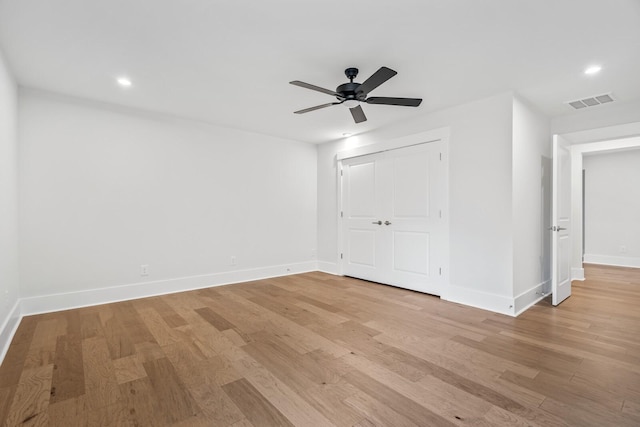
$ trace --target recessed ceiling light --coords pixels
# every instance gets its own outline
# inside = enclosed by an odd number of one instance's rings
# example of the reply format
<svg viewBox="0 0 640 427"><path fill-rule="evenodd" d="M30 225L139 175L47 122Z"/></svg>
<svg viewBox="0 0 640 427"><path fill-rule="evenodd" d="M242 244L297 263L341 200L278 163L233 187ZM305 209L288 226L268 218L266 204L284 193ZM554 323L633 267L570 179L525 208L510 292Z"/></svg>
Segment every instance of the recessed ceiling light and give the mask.
<svg viewBox="0 0 640 427"><path fill-rule="evenodd" d="M591 75L596 74L601 71L602 67L598 65L593 65L595 66L591 66L586 69L585 69L584 73L588 75Z"/></svg>
<svg viewBox="0 0 640 427"><path fill-rule="evenodd" d="M131 87L132 85L132 83L130 79L126 77L121 77L117 79L117 82L120 86L125 87Z"/></svg>

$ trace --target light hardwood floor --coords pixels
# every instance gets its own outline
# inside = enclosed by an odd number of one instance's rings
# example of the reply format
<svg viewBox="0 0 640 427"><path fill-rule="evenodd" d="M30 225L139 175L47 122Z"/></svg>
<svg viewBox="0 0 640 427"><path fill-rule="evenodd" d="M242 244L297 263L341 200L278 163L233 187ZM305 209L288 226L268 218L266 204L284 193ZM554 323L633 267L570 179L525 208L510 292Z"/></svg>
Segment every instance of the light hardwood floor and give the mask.
<svg viewBox="0 0 640 427"><path fill-rule="evenodd" d="M574 282L574 295L557 308L543 301L516 319L446 302L430 296L352 279L312 273L28 317L24 317L0 370L0 425L104 426L395 426L526 426L640 426L640 270L588 266L586 282Z"/></svg>

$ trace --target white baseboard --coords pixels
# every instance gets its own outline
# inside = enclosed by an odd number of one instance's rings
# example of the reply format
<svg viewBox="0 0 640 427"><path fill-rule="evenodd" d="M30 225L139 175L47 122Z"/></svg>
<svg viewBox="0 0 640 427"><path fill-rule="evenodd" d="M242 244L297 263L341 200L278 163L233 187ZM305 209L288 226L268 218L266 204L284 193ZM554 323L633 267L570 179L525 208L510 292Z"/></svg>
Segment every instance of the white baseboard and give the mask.
<svg viewBox="0 0 640 427"><path fill-rule="evenodd" d="M318 267L318 271L334 275L339 275L339 267L337 263L333 262L321 261L317 261Z"/></svg>
<svg viewBox="0 0 640 427"><path fill-rule="evenodd" d="M571 280L574 281L584 281L585 279L584 268L571 268Z"/></svg>
<svg viewBox="0 0 640 427"><path fill-rule="evenodd" d="M640 268L640 257L630 257L616 256L604 255L584 254L584 263L598 264L605 265L627 267Z"/></svg>
<svg viewBox="0 0 640 427"><path fill-rule="evenodd" d="M22 317L20 301L18 298L13 307L9 312L0 330L0 364L2 363L15 333Z"/></svg>
<svg viewBox="0 0 640 427"><path fill-rule="evenodd" d="M217 286L308 272L317 270L317 261L299 263L232 271L164 280L124 285L113 287L86 290L74 292L29 297L21 299L21 310L23 315L30 315L123 301Z"/></svg>
<svg viewBox="0 0 640 427"><path fill-rule="evenodd" d="M500 295L478 291L468 288L449 285L444 288L443 296L441 294L441 299L474 307L511 316L515 316L514 303L514 299Z"/></svg>
<svg viewBox="0 0 640 427"><path fill-rule="evenodd" d="M514 298L514 309L516 317L521 314L551 293L551 283L550 280L541 283L522 293Z"/></svg>

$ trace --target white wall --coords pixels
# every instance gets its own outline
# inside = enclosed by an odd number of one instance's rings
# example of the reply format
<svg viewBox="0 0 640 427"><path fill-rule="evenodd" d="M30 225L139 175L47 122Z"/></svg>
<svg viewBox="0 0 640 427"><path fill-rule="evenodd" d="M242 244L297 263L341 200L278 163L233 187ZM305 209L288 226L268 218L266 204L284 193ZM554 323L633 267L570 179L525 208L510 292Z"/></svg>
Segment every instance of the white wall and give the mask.
<svg viewBox="0 0 640 427"><path fill-rule="evenodd" d="M626 151L583 156L583 168L585 172L585 262L636 267L640 267L640 149Z"/></svg>
<svg viewBox="0 0 640 427"><path fill-rule="evenodd" d="M1 52L0 53L0 362L12 331L15 326L19 317L19 312L13 310L19 297L18 248L18 217L17 178L17 88L16 83Z"/></svg>
<svg viewBox="0 0 640 427"><path fill-rule="evenodd" d="M207 285L217 281L240 280L263 274L283 274L315 266L317 198L316 146L271 137L31 91L21 91L19 107L21 221L20 266L22 297L30 297L168 280L176 286L166 288L152 283L144 289L172 290ZM140 267L143 263L149 265L149 275L141 278ZM237 266L231 266L231 256L236 256Z"/></svg>
<svg viewBox="0 0 640 427"><path fill-rule="evenodd" d="M548 292L550 276L550 249L549 232L543 229L543 215L550 219L550 194L546 194L546 203L544 202L541 188L543 183L542 164L543 156L550 160L551 155L550 122L548 118L540 113L518 97L514 97L513 109L513 166L512 170L513 190L514 258L514 275L513 280L515 297L521 296L522 301L517 300L516 313L536 299L536 291L543 289ZM546 178L549 185L551 171L547 171ZM524 293L531 294L525 297Z"/></svg>
<svg viewBox="0 0 640 427"><path fill-rule="evenodd" d="M449 208L450 230L450 285L445 298L502 312L513 313L513 307L509 307L513 294L512 161L512 125L513 95L509 93L424 115L423 117L381 130L318 146L318 256L321 266L328 270L335 267L338 261L338 234L336 153L357 146L367 145L443 127L450 127L449 168L450 204Z"/></svg>

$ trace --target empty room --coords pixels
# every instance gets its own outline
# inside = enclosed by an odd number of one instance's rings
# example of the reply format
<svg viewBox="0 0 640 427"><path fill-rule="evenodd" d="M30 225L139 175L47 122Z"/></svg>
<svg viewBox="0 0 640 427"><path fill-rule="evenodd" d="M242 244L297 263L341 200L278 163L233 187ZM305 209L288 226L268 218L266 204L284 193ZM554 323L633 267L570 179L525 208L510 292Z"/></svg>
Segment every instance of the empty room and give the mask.
<svg viewBox="0 0 640 427"><path fill-rule="evenodd" d="M636 0L506 0L290 1L0 0L0 426L356 426L640 426L640 42L640 3Z"/></svg>

